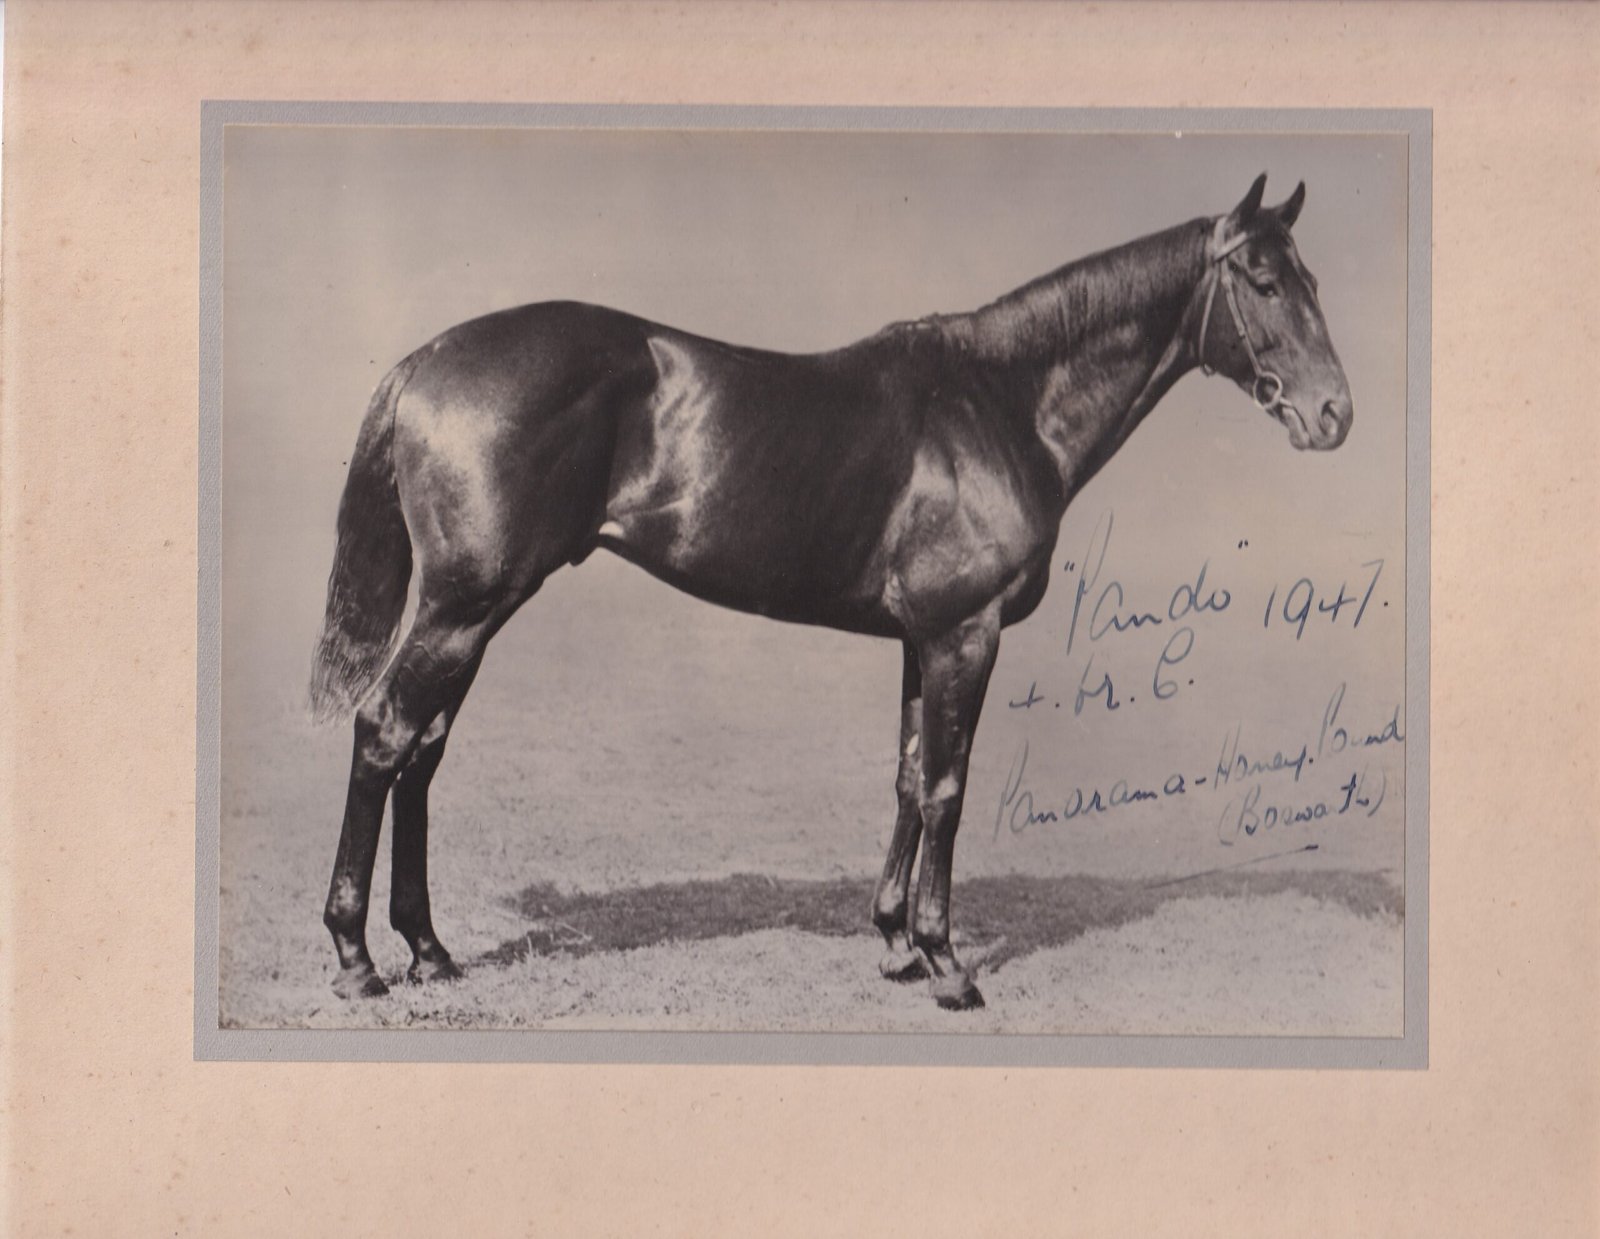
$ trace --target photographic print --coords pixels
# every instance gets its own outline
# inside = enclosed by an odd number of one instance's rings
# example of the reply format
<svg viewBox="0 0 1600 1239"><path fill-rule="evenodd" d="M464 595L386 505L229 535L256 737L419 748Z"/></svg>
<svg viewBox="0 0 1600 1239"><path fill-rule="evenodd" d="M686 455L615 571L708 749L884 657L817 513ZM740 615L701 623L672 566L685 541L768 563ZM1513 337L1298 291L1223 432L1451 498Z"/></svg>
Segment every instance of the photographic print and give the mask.
<svg viewBox="0 0 1600 1239"><path fill-rule="evenodd" d="M1427 470L1414 390L1413 135L1405 126L1098 126L1091 112L1059 125L684 123L637 114L577 124L296 122L234 104L214 147L216 524L215 793L201 797L201 1032L552 1033L585 1035L737 1033L736 1058L769 1033L798 1034L821 1061L839 1036L872 1035L878 1057L939 1042L1072 1062L1078 1039L1143 1044L1366 1046L1376 1064L1418 1026L1425 777L1425 534L1407 508Z"/></svg>

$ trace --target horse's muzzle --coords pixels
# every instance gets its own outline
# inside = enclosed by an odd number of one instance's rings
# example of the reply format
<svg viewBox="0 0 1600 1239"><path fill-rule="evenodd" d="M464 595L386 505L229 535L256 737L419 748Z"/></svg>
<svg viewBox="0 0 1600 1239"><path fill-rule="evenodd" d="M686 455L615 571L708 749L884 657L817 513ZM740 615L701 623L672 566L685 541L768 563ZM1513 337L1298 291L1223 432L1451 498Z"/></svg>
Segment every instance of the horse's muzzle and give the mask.
<svg viewBox="0 0 1600 1239"><path fill-rule="evenodd" d="M1350 400L1326 400L1320 409L1315 429L1307 427L1307 447L1312 450L1326 451L1338 448L1348 436L1353 418L1353 410Z"/></svg>
<svg viewBox="0 0 1600 1239"><path fill-rule="evenodd" d="M1303 414L1297 406L1285 402L1273 412L1288 430L1291 444L1296 450L1326 451L1338 448L1348 436L1352 420L1352 410L1349 401L1329 400L1323 403L1315 422Z"/></svg>

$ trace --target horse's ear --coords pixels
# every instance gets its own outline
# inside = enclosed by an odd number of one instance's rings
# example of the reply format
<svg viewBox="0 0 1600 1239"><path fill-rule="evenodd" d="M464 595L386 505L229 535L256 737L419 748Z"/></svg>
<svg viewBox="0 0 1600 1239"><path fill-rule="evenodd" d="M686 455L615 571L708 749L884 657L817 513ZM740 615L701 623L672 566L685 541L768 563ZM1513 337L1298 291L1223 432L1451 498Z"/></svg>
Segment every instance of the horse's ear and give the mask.
<svg viewBox="0 0 1600 1239"><path fill-rule="evenodd" d="M1259 211L1268 176L1263 172L1257 178L1245 196L1230 215L1237 228L1242 230L1250 225Z"/></svg>
<svg viewBox="0 0 1600 1239"><path fill-rule="evenodd" d="M1288 199L1276 209L1276 215L1283 228L1287 230L1291 229L1298 218L1304 203L1306 186L1302 180Z"/></svg>

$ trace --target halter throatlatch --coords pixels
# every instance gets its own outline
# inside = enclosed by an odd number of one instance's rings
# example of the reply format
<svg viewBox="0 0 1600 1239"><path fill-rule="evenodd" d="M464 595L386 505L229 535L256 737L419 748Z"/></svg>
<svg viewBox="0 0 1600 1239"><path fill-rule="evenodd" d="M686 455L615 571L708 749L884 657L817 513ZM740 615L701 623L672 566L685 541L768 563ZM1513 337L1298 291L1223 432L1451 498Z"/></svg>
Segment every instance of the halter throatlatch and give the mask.
<svg viewBox="0 0 1600 1239"><path fill-rule="evenodd" d="M1226 217L1218 218L1208 245L1207 288L1197 343L1197 355L1201 371L1208 376L1217 372L1206 360L1205 353L1212 307L1219 284L1223 289L1236 330L1255 374L1251 392L1253 401L1265 411L1281 418L1284 411L1291 410L1298 414L1298 410L1283 398L1284 383L1277 374L1263 367L1251 341L1245 321L1239 307L1233 277L1234 264L1229 257L1249 240L1244 232L1225 240Z"/></svg>

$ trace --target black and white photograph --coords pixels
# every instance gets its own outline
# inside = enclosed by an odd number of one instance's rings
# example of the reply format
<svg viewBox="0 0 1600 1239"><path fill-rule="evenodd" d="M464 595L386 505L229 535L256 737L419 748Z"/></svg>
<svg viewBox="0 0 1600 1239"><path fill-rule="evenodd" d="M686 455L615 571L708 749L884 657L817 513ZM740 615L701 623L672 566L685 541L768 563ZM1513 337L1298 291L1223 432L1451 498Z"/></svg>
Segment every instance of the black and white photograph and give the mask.
<svg viewBox="0 0 1600 1239"><path fill-rule="evenodd" d="M1351 126L1097 129L1091 115L1057 131L958 127L227 123L220 139L219 718L215 875L215 1021L222 1030L412 1030L1400 1040L1407 1032L1408 936L1420 933L1408 768L1427 710L1408 693L1408 637L1421 625L1407 496L1416 441L1408 385L1411 154L1406 133Z"/></svg>
<svg viewBox="0 0 1600 1239"><path fill-rule="evenodd" d="M1594 709L1600 304L1600 9L1588 4L1026 0L659 4L623 0L5 0L0 353L0 1235L821 1236L1592 1236L1600 1232L1599 716Z"/></svg>

